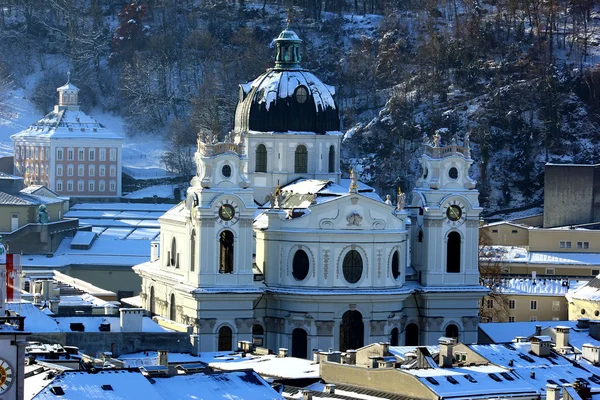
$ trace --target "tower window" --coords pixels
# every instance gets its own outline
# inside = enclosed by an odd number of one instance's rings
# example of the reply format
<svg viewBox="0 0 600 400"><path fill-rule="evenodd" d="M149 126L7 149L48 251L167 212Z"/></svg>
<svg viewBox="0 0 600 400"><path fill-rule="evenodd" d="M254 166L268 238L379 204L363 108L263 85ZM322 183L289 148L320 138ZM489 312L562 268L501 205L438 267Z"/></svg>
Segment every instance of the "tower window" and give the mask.
<svg viewBox="0 0 600 400"><path fill-rule="evenodd" d="M344 277L348 282L352 284L357 283L360 279L362 275L363 269L363 263L361 255L355 250L350 250L345 256L343 262L343 273Z"/></svg>
<svg viewBox="0 0 600 400"><path fill-rule="evenodd" d="M399 253L396 249L392 257L391 269L392 275L394 279L398 279L400 276L400 270Z"/></svg>
<svg viewBox="0 0 600 400"><path fill-rule="evenodd" d="M297 250L294 255L293 262L292 274L295 279L299 281L303 280L307 277L309 270L309 259L307 253L303 250Z"/></svg>
<svg viewBox="0 0 600 400"><path fill-rule="evenodd" d="M329 150L329 159L328 172L331 173L335 172L335 147L332 145Z"/></svg>
<svg viewBox="0 0 600 400"><path fill-rule="evenodd" d="M191 245L190 254L191 263L190 266L190 270L193 272L195 269L195 263L196 243L196 234L195 230L192 230L190 247Z"/></svg>
<svg viewBox="0 0 600 400"><path fill-rule="evenodd" d="M256 162L255 171L258 172L267 172L267 152L266 148L264 144L260 144L257 146L256 153Z"/></svg>
<svg viewBox="0 0 600 400"><path fill-rule="evenodd" d="M226 178L232 177L231 176L232 173L231 166L226 164L222 168L222 175Z"/></svg>
<svg viewBox="0 0 600 400"><path fill-rule="evenodd" d="M220 254L219 273L233 273L233 264L234 260L233 256L234 244L234 237L232 231L226 230L220 233Z"/></svg>
<svg viewBox="0 0 600 400"><path fill-rule="evenodd" d="M307 149L304 145L300 145L296 148L295 155L295 164L294 173L307 173L308 155Z"/></svg>
<svg viewBox="0 0 600 400"><path fill-rule="evenodd" d="M447 273L460 273L461 242L461 238L459 232L452 232L448 234L447 243Z"/></svg>
<svg viewBox="0 0 600 400"><path fill-rule="evenodd" d="M453 167L449 170L448 174L450 178L454 180L458 178L458 172L457 168Z"/></svg>

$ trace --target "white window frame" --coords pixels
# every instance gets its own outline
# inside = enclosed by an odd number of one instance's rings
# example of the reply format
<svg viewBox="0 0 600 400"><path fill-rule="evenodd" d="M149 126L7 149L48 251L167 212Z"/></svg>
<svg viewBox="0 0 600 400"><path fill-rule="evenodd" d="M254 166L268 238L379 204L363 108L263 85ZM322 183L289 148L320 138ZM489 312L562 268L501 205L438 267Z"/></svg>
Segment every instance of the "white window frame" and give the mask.
<svg viewBox="0 0 600 400"><path fill-rule="evenodd" d="M57 170L57 176L63 176L63 166L62 164L58 164L57 167L56 172Z"/></svg>
<svg viewBox="0 0 600 400"><path fill-rule="evenodd" d="M106 149L104 148L100 148L99 151L99 160L102 161L106 161Z"/></svg>
<svg viewBox="0 0 600 400"><path fill-rule="evenodd" d="M511 299L508 302L509 309L516 309L516 301Z"/></svg>
<svg viewBox="0 0 600 400"><path fill-rule="evenodd" d="M68 165L67 166L67 176L74 176L74 165L70 164Z"/></svg>
<svg viewBox="0 0 600 400"><path fill-rule="evenodd" d="M111 147L109 157L110 155L110 161L117 161L117 150L116 148L112 148Z"/></svg>
<svg viewBox="0 0 600 400"><path fill-rule="evenodd" d="M508 318L508 322L510 323L515 322L515 317L513 316L509 316Z"/></svg>
<svg viewBox="0 0 600 400"><path fill-rule="evenodd" d="M555 275L555 268L546 268L545 270L545 274L548 275Z"/></svg>
<svg viewBox="0 0 600 400"><path fill-rule="evenodd" d="M68 148L67 151L67 160L70 161L74 160L74 148Z"/></svg>
<svg viewBox="0 0 600 400"><path fill-rule="evenodd" d="M69 192L73 192L74 186L74 182L73 180L69 180L68 182L67 180L67 191Z"/></svg>
<svg viewBox="0 0 600 400"><path fill-rule="evenodd" d="M537 300L531 300L530 303L530 309L533 310L537 310Z"/></svg>
<svg viewBox="0 0 600 400"><path fill-rule="evenodd" d="M536 322L537 320L537 316L530 316L530 322Z"/></svg>
<svg viewBox="0 0 600 400"><path fill-rule="evenodd" d="M114 192L116 192L116 181L112 180L109 183L109 191Z"/></svg>
<svg viewBox="0 0 600 400"><path fill-rule="evenodd" d="M89 148L88 151L88 160L91 161L95 161L95 148Z"/></svg>
<svg viewBox="0 0 600 400"><path fill-rule="evenodd" d="M104 192L106 189L106 184L104 180L100 180L99 183L98 187L100 192Z"/></svg>
<svg viewBox="0 0 600 400"><path fill-rule="evenodd" d="M79 164L78 167L78 172L77 176L81 177L85 176L85 165L83 164Z"/></svg>
<svg viewBox="0 0 600 400"><path fill-rule="evenodd" d="M105 165L100 165L99 168L99 176L106 176L106 169Z"/></svg>
<svg viewBox="0 0 600 400"><path fill-rule="evenodd" d="M58 148L56 149L57 159L58 161L62 161L64 156L63 149L64 148Z"/></svg>
<svg viewBox="0 0 600 400"><path fill-rule="evenodd" d="M79 192L83 192L85 188L84 180L78 180L77 185L77 191Z"/></svg>
<svg viewBox="0 0 600 400"><path fill-rule="evenodd" d="M60 192L63 190L63 181L61 180L57 180L56 185L56 190Z"/></svg>
<svg viewBox="0 0 600 400"><path fill-rule="evenodd" d="M78 148L78 161L85 161L85 148Z"/></svg>
<svg viewBox="0 0 600 400"><path fill-rule="evenodd" d="M95 164L94 166L93 164L88 166L88 176L95 176Z"/></svg>
<svg viewBox="0 0 600 400"><path fill-rule="evenodd" d="M553 300L552 303L552 311L560 311L560 301L556 300Z"/></svg>
<svg viewBox="0 0 600 400"><path fill-rule="evenodd" d="M94 192L95 190L95 180L89 180L88 183L88 191L90 192Z"/></svg>
<svg viewBox="0 0 600 400"><path fill-rule="evenodd" d="M111 177L116 177L116 166L114 165L110 165L109 173Z"/></svg>

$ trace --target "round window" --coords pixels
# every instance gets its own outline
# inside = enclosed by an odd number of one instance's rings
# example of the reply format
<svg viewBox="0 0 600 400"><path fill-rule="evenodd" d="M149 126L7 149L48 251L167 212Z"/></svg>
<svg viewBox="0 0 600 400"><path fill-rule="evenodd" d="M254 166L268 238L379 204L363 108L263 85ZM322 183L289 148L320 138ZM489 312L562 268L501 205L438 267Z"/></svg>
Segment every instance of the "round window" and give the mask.
<svg viewBox="0 0 600 400"><path fill-rule="evenodd" d="M308 97L308 91L306 87L304 86L299 86L295 91L295 97L297 102L301 104L305 103Z"/></svg>
<svg viewBox="0 0 600 400"><path fill-rule="evenodd" d="M586 310L585 309L581 309L581 313L583 316L586 312Z"/></svg>
<svg viewBox="0 0 600 400"><path fill-rule="evenodd" d="M448 172L448 177L449 175L450 179L457 179L458 177L458 170L454 167L452 167Z"/></svg>
<svg viewBox="0 0 600 400"><path fill-rule="evenodd" d="M362 258L359 253L355 250L350 250L345 256L343 262L343 274L345 279L350 283L357 283L360 279L362 275L363 267L363 263Z"/></svg>
<svg viewBox="0 0 600 400"><path fill-rule="evenodd" d="M596 310L594 313L595 316L599 316L600 315L600 311Z"/></svg>
<svg viewBox="0 0 600 400"><path fill-rule="evenodd" d="M457 168L453 167L451 167L448 173L450 178L453 179L457 179L458 177L458 172Z"/></svg>
<svg viewBox="0 0 600 400"><path fill-rule="evenodd" d="M227 178L231 177L232 169L231 171L231 166L227 165L224 165L222 168L222 175Z"/></svg>
<svg viewBox="0 0 600 400"><path fill-rule="evenodd" d="M309 270L309 260L308 256L306 252L302 250L298 250L295 254L293 259L293 263L292 274L295 279L299 281L303 280L307 277Z"/></svg>

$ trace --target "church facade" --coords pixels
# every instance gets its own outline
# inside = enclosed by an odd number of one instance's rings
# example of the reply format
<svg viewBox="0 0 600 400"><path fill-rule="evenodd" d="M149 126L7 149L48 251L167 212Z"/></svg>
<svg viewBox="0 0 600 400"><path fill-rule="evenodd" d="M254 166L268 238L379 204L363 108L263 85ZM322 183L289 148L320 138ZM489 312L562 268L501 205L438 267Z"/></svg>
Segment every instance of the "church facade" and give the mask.
<svg viewBox="0 0 600 400"><path fill-rule="evenodd" d="M212 138L199 138L195 160L198 168L184 201L160 217L160 243L153 243L151 261L133 267L142 278L141 300L149 312L194 328L200 351L232 350L242 340L273 349L288 348L292 356L307 357L312 349L353 350L369 343L385 341L395 345L435 344L440 336L453 336L466 343L476 341L479 301L488 290L480 286L477 263L479 212L478 193L467 172L472 163L468 141L441 145L439 135L423 143L422 174L413 193L411 205L406 207L403 193L383 201L373 189L358 181L355 171L346 179L341 179L340 162L341 131L334 89L300 66L300 38L287 28L275 40L277 51L274 67L249 83L240 85L234 129L223 142Z"/></svg>

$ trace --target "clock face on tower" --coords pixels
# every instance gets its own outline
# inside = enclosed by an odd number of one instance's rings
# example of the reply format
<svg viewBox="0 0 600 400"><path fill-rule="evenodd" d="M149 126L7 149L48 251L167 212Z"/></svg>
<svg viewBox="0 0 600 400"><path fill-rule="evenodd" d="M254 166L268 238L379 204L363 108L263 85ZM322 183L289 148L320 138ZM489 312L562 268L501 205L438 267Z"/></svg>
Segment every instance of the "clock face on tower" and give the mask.
<svg viewBox="0 0 600 400"><path fill-rule="evenodd" d="M0 394L5 393L10 387L14 378L13 370L8 362L0 358Z"/></svg>
<svg viewBox="0 0 600 400"><path fill-rule="evenodd" d="M239 208L236 203L230 200L223 200L218 203L215 211L216 213L216 217L219 223L224 226L230 226L235 224L239 218Z"/></svg>
<svg viewBox="0 0 600 400"><path fill-rule="evenodd" d="M452 201L445 206L445 219L447 223L453 226L458 226L465 222L464 205L457 201Z"/></svg>

